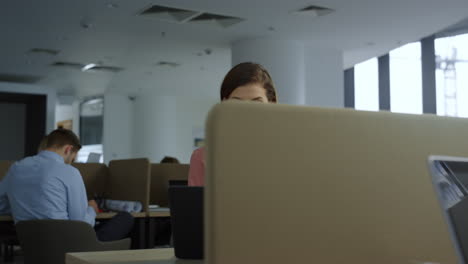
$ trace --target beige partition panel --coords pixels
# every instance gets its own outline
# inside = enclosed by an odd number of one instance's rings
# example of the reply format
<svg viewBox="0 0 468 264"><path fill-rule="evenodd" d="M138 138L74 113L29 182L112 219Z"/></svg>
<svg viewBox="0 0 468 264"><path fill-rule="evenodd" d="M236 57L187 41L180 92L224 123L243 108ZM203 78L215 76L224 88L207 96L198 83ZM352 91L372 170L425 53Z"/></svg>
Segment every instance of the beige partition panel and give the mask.
<svg viewBox="0 0 468 264"><path fill-rule="evenodd" d="M427 157L432 154L468 157L468 120L443 117L311 108L275 105L227 103L215 108L210 115L207 127L206 231L207 249L206 256L209 264L267 263L272 264L297 263L377 263L381 264L410 263L457 263L456 255L428 174Z"/></svg>
<svg viewBox="0 0 468 264"><path fill-rule="evenodd" d="M128 160L114 160L109 163L110 176L107 188L109 194L108 198L112 199L121 200L138 201L142 203L143 207L143 212L148 212L150 181L150 175L151 165L148 159L132 159Z"/></svg>
<svg viewBox="0 0 468 264"><path fill-rule="evenodd" d="M15 161L0 161L0 180L2 180L6 175L10 167L14 162Z"/></svg>
<svg viewBox="0 0 468 264"><path fill-rule="evenodd" d="M83 178L84 183L87 191L88 199L93 199L97 196L106 196L106 186L108 185L109 175L109 171L108 167L104 164L94 163L74 163L73 166L79 170Z"/></svg>
<svg viewBox="0 0 468 264"><path fill-rule="evenodd" d="M169 183L170 180L188 180L189 166L188 164L152 164L151 169L151 179L150 200L150 204L156 204L163 207L168 207L169 205L168 193Z"/></svg>

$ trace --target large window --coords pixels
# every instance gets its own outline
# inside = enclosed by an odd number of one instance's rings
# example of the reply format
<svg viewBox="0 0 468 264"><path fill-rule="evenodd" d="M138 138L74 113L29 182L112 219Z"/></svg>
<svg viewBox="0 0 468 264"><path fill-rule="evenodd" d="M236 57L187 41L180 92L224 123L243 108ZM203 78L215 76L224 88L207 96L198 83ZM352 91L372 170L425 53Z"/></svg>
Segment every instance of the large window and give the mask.
<svg viewBox="0 0 468 264"><path fill-rule="evenodd" d="M437 114L451 116L468 117L468 34L456 36L436 39L435 43L436 61L436 79L437 101Z"/></svg>
<svg viewBox="0 0 468 264"><path fill-rule="evenodd" d="M379 109L379 93L378 88L379 84L378 77L378 62L377 58L374 58L359 64L355 65L355 109L361 110L378 111Z"/></svg>
<svg viewBox="0 0 468 264"><path fill-rule="evenodd" d="M102 143L103 133L103 111L104 103L103 98L95 98L86 101L81 104L80 111L80 141L83 146L79 153L76 162L103 162L103 147Z"/></svg>
<svg viewBox="0 0 468 264"><path fill-rule="evenodd" d="M420 114L422 113L422 84L421 49L421 44L418 42L405 45L390 52L390 95L391 111L394 112Z"/></svg>

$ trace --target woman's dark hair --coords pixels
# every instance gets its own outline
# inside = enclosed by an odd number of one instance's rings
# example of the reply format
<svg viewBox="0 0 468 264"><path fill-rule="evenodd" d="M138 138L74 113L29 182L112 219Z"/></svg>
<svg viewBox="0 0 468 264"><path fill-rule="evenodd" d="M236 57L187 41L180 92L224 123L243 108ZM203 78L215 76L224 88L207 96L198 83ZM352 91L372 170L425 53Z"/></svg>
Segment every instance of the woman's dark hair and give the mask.
<svg viewBox="0 0 468 264"><path fill-rule="evenodd" d="M179 160L177 158L169 156L165 156L160 162L161 163L167 163L180 164Z"/></svg>
<svg viewBox="0 0 468 264"><path fill-rule="evenodd" d="M263 66L259 64L248 62L244 62L246 63L241 63L232 68L227 74L222 82L220 94L221 100L225 100L228 99L232 92L238 87L253 83L257 83L265 88L268 101L276 103L277 101L276 89L275 88L271 77L267 70Z"/></svg>

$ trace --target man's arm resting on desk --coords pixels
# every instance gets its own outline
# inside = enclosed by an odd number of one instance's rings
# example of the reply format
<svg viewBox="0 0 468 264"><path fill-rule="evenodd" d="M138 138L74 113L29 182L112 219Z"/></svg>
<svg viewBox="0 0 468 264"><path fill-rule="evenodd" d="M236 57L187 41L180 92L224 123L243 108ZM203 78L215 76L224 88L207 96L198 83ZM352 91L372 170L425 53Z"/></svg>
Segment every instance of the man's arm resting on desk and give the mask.
<svg viewBox="0 0 468 264"><path fill-rule="evenodd" d="M79 170L73 169L73 175L71 175L69 184L67 187L68 208L68 212L70 220L77 220L86 222L92 226L94 226L97 212L88 202L85 187L81 176L78 171Z"/></svg>

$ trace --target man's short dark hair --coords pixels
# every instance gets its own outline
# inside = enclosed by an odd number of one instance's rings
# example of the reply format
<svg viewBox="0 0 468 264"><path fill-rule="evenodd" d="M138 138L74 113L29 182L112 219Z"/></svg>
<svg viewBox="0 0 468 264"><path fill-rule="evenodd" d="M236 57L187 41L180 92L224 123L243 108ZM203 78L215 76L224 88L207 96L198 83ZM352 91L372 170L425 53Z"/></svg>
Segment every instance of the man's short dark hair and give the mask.
<svg viewBox="0 0 468 264"><path fill-rule="evenodd" d="M80 150L82 146L81 146L79 138L70 130L64 129L56 129L47 136L47 143L46 147L49 148L60 148L66 145L71 145L73 146L73 150L77 152L78 151Z"/></svg>

